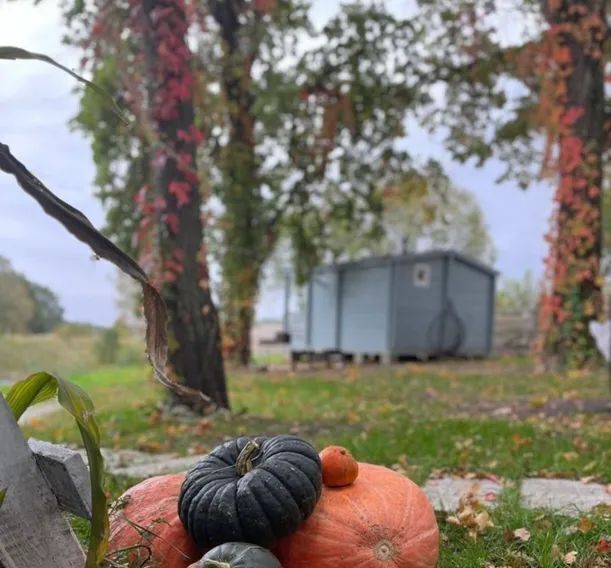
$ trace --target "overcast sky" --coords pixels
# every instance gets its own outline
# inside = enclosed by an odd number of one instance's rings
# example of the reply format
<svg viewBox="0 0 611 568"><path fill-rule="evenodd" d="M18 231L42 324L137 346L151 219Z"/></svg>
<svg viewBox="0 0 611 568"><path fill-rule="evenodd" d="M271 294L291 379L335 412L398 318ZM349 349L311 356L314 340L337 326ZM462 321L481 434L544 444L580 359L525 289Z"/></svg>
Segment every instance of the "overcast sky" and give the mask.
<svg viewBox="0 0 611 568"><path fill-rule="evenodd" d="M94 170L88 141L67 127L67 123L77 110L77 99L72 93L74 82L59 71L38 62L0 62L3 80L0 92L0 141L10 146L13 154L28 166L44 183L61 197L84 212L97 227L103 224L104 212L93 194L92 182ZM10 177L0 173L0 255L10 258L16 269L31 279L49 286L59 294L68 319L107 325L114 323L116 312L115 270L106 262L92 260L90 251L44 214L36 203L19 189ZM420 132L412 135L406 142L412 154L425 158L432 156L444 162L454 182L475 194L482 208L498 253L496 268L507 277L520 277L528 269L540 276L545 249L543 238L551 211L551 189L545 185L534 186L525 192L512 183L497 185L493 182L502 170L502 165L493 161L482 169L450 162L439 142ZM0 44L20 46L30 50L43 52L76 69L79 54L61 44L62 26L58 0L48 0L35 7L27 2L10 3L0 0ZM322 24L337 11L338 0L314 0L313 16L317 24ZM261 317L280 316L282 294L272 294L261 299L258 312ZM388 4L399 14L405 0L389 0Z"/></svg>

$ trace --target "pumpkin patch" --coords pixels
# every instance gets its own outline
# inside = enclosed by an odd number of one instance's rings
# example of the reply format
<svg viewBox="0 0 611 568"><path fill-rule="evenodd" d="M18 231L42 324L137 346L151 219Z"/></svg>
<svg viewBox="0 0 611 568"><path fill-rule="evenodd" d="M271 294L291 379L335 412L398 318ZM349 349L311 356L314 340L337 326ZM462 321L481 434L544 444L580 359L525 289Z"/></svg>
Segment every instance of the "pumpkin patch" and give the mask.
<svg viewBox="0 0 611 568"><path fill-rule="evenodd" d="M439 554L439 533L434 511L423 491L409 479L387 468L357 461L346 448L331 445L319 453L308 443L296 436L281 436L253 438L241 437L225 442L203 458L185 475L169 475L152 478L128 490L111 516L111 552L125 551L122 559L153 568L435 568Z"/></svg>

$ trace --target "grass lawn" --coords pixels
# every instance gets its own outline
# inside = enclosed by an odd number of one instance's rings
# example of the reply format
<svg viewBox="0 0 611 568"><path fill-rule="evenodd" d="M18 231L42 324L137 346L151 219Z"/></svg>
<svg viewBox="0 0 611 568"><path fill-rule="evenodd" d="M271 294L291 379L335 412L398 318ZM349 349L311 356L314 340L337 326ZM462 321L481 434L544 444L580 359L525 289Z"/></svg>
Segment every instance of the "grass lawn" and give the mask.
<svg viewBox="0 0 611 568"><path fill-rule="evenodd" d="M459 474L496 475L517 480L525 476L592 477L604 483L611 483L611 421L607 412L579 412L579 407L599 407L608 392L604 373L564 376L530 374L528 361L509 359L441 364L410 364L390 369L369 367L330 371L262 374L232 373L229 380L233 414L180 420L162 415L157 406L164 394L144 367L134 366L76 375L71 378L87 390L95 402L105 447L132 448L156 452L203 453L227 437L292 432L307 438L320 448L333 442L350 448L358 459L395 467L421 484L429 475L445 471ZM494 525L473 541L464 526L456 526L441 517L443 555L440 567L504 567L609 566L610 557L602 557L600 539L609 533L609 511L596 512L581 521L521 509L510 490L492 516ZM58 442L78 442L78 435L70 419L58 414L45 417L27 428L29 435ZM113 479L111 488L114 495L134 480ZM512 536L511 531L525 527L531 535L526 542ZM571 565L573 550L577 557Z"/></svg>

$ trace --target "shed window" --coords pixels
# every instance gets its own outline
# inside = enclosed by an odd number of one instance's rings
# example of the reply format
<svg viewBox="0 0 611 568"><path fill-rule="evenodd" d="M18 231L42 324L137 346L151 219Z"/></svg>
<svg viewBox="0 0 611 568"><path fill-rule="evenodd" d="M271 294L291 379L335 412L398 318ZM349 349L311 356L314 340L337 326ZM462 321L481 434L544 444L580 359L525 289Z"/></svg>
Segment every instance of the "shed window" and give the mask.
<svg viewBox="0 0 611 568"><path fill-rule="evenodd" d="M430 286L431 278L431 266L428 264L419 263L414 265L414 287L427 288Z"/></svg>

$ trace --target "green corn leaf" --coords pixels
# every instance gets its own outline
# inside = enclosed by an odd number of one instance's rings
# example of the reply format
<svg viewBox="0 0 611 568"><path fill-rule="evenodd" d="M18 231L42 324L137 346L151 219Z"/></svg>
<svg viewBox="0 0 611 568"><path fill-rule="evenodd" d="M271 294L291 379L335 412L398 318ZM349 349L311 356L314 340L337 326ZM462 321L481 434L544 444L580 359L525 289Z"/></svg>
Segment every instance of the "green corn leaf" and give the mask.
<svg viewBox="0 0 611 568"><path fill-rule="evenodd" d="M21 48L12 46L0 46L0 59L11 60L36 60L44 62L56 67L68 74L75 79L93 90L107 100L116 114L124 124L129 124L129 120L125 116L120 108L109 93L97 85L79 75L50 57L42 54L31 52Z"/></svg>
<svg viewBox="0 0 611 568"><path fill-rule="evenodd" d="M90 538L85 568L95 568L103 561L108 543L109 522L107 512L107 500L103 485L104 466L100 448L100 432L95 417L93 404L88 394L77 385L44 372L39 372L13 385L6 396L6 401L17 421L29 406L57 396L59 404L73 416L79 429L88 458L92 499L92 514Z"/></svg>

